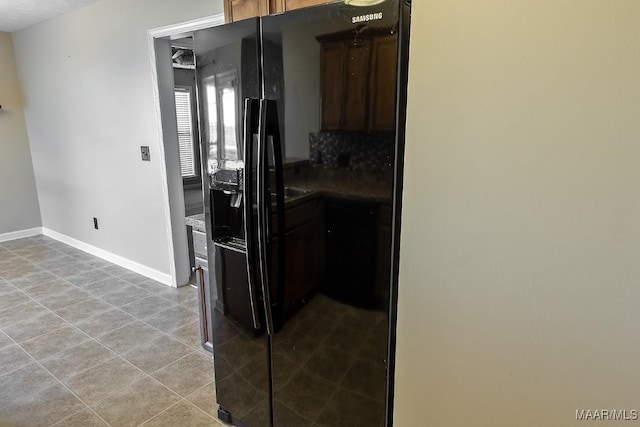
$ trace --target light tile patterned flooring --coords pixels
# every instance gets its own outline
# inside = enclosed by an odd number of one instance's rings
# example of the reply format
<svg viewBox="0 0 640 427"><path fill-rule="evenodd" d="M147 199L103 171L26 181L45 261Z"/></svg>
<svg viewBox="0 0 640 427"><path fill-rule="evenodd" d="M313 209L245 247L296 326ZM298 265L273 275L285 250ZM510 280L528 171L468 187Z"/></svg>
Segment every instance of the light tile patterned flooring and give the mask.
<svg viewBox="0 0 640 427"><path fill-rule="evenodd" d="M174 289L43 236L36 236L0 244L0 426L192 426L222 426L215 418L216 401L212 356L200 347L196 290L190 287Z"/></svg>

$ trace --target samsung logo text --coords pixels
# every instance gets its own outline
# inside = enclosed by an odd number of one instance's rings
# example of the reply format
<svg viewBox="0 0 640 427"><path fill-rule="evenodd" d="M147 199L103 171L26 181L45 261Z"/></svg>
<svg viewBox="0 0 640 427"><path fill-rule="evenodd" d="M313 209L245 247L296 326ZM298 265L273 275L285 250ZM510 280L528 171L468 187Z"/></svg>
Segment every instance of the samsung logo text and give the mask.
<svg viewBox="0 0 640 427"><path fill-rule="evenodd" d="M353 17L352 19L352 23L358 23L371 21L378 20L382 20L383 18L383 14L384 13L380 12L379 13L375 13L362 15Z"/></svg>

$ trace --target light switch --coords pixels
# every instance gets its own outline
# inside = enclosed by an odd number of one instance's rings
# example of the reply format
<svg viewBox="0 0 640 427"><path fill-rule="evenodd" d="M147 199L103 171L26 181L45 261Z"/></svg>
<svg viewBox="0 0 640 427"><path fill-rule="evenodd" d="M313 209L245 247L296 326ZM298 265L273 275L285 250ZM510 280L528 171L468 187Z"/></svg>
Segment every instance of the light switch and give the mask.
<svg viewBox="0 0 640 427"><path fill-rule="evenodd" d="M141 146L141 156L143 161L150 161L150 153L149 146Z"/></svg>

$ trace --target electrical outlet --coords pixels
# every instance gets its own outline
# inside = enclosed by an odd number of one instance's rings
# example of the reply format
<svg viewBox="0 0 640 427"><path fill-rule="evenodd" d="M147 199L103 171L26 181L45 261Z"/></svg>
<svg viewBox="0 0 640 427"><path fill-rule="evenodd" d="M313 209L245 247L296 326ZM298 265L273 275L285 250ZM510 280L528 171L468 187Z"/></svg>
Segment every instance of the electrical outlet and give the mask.
<svg viewBox="0 0 640 427"><path fill-rule="evenodd" d="M94 229L99 229L98 224L98 219L95 217L93 217L93 221Z"/></svg>
<svg viewBox="0 0 640 427"><path fill-rule="evenodd" d="M150 153L149 146L141 146L141 156L143 161L150 161Z"/></svg>

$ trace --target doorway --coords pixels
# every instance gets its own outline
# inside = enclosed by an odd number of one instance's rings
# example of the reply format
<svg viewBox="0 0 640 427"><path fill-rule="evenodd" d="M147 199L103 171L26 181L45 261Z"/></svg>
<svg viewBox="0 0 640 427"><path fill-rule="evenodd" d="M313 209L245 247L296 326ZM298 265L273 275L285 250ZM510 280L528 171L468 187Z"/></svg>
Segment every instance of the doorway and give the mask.
<svg viewBox="0 0 640 427"><path fill-rule="evenodd" d="M221 14L196 20L149 30L148 37L158 129L158 133L162 141L160 154L163 160L163 186L165 186L165 210L167 218L167 231L170 237L169 253L173 261L171 266L172 285L178 287L189 283L191 276L190 240L185 222L188 215L199 212L202 205L202 176L206 176L202 168L186 180L182 176L193 170L188 167L182 169L180 151L180 140L181 130L178 122L176 106L176 78L174 72L174 60L182 56L173 57L181 47L189 47L185 44L194 31L201 29L224 24L224 15ZM190 95L192 109L191 116L193 124L198 119L194 109L195 95L195 87ZM197 147L197 126L193 126L193 146ZM193 166L200 161L196 158ZM181 99L188 98L181 95Z"/></svg>

